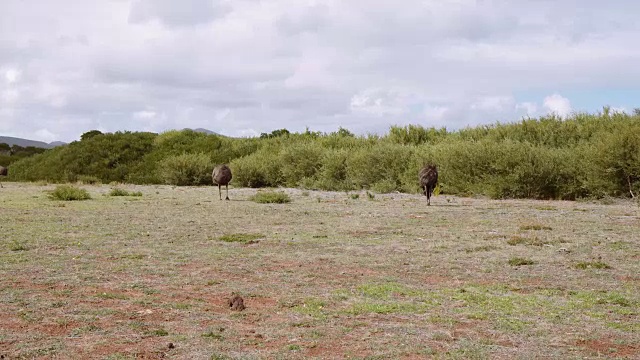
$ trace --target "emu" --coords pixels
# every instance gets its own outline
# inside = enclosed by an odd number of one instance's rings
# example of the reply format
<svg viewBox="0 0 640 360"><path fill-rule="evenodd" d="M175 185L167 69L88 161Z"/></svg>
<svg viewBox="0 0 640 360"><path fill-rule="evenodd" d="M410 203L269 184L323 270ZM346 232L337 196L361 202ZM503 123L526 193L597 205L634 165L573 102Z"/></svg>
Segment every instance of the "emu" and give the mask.
<svg viewBox="0 0 640 360"><path fill-rule="evenodd" d="M222 200L221 195L221 186L224 185L226 186L226 200L230 200L228 196L228 185L232 178L232 174L230 168L226 164L222 164L215 167L212 174L212 177L214 185L218 185L219 190L219 194L220 200Z"/></svg>
<svg viewBox="0 0 640 360"><path fill-rule="evenodd" d="M423 193L427 198L427 205L430 205L430 199L432 195L438 181L438 173L436 165L431 164L427 164L419 171L419 177L420 185L423 191Z"/></svg>
<svg viewBox="0 0 640 360"><path fill-rule="evenodd" d="M8 174L8 169L6 167L0 166L0 176L5 176L5 178ZM0 182L0 188L2 188L3 187L1 181Z"/></svg>

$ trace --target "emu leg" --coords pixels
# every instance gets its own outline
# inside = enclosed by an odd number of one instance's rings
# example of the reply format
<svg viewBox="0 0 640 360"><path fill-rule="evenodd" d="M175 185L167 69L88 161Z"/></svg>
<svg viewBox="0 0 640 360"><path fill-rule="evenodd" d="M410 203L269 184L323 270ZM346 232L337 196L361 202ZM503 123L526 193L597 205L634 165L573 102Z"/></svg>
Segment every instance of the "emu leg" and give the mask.
<svg viewBox="0 0 640 360"><path fill-rule="evenodd" d="M219 196L220 200L222 200L221 195L221 186L222 185L218 184L219 192Z"/></svg>
<svg viewBox="0 0 640 360"><path fill-rule="evenodd" d="M230 200L228 196L228 184L224 186L226 186L226 199L224 200Z"/></svg>

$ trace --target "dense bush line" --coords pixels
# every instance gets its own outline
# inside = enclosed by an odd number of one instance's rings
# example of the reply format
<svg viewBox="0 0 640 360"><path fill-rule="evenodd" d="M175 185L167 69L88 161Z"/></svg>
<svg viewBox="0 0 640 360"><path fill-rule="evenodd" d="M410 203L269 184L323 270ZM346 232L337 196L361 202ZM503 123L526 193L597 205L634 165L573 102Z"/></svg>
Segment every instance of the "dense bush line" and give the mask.
<svg viewBox="0 0 640 360"><path fill-rule="evenodd" d="M417 171L426 162L433 162L439 165L443 193L467 195L485 195L495 198L573 199L586 197L627 196L640 193L640 114L611 113L606 107L600 114L575 114L567 119L550 116L507 124L497 124L453 131L411 125L403 127L393 126L385 136L355 136L345 128L329 134L315 132L291 133L284 128L257 138L231 138L186 130L165 132L161 134L122 132L107 135L96 131L83 134L82 140L44 152L11 164L10 179L24 181L67 182L93 176L106 184L113 181L145 184L204 185L211 184L210 172L216 163L229 163L234 173L233 185L252 187L271 187L282 186L332 190L370 189L379 192L399 191L413 193L418 192Z"/></svg>

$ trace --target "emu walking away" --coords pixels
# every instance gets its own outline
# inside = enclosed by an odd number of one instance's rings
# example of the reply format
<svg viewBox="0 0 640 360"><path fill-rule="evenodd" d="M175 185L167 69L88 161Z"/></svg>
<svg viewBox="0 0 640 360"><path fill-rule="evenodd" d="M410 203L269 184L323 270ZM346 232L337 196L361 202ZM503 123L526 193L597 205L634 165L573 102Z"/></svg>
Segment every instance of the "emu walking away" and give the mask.
<svg viewBox="0 0 640 360"><path fill-rule="evenodd" d="M6 167L0 166L0 176L5 176L5 178L8 174L8 169ZM0 188L2 188L3 187L1 181L0 182Z"/></svg>
<svg viewBox="0 0 640 360"><path fill-rule="evenodd" d="M427 164L420 170L419 175L420 185L423 191L423 193L427 198L427 205L430 205L430 199L432 195L438 181L438 173L436 165L431 164Z"/></svg>
<svg viewBox="0 0 640 360"><path fill-rule="evenodd" d="M222 164L215 167L212 174L212 177L214 185L218 185L219 190L219 194L220 200L222 200L221 195L221 186L224 185L226 186L226 200L230 200L228 196L228 185L232 178L232 174L230 168L226 164Z"/></svg>

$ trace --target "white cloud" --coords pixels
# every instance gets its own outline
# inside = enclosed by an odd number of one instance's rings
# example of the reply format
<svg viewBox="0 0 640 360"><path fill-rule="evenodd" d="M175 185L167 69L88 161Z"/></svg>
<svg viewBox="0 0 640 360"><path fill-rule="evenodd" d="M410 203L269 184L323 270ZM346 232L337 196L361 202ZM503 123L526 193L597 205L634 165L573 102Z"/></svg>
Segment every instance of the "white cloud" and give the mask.
<svg viewBox="0 0 640 360"><path fill-rule="evenodd" d="M40 129L35 132L35 139L41 141L47 142L47 143L55 141L59 139L59 135L52 132L47 129Z"/></svg>
<svg viewBox="0 0 640 360"><path fill-rule="evenodd" d="M544 108L550 113L553 113L563 117L569 115L572 111L570 100L556 93L551 95L544 98L543 103Z"/></svg>
<svg viewBox="0 0 640 360"><path fill-rule="evenodd" d="M7 84L12 84L16 83L19 79L20 75L20 71L16 69L12 68L8 68L10 69L5 70L5 80Z"/></svg>
<svg viewBox="0 0 640 360"><path fill-rule="evenodd" d="M144 110L142 111L138 111L133 113L133 117L137 119L151 119L155 118L157 114L155 111Z"/></svg>

